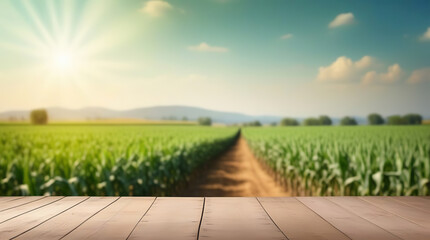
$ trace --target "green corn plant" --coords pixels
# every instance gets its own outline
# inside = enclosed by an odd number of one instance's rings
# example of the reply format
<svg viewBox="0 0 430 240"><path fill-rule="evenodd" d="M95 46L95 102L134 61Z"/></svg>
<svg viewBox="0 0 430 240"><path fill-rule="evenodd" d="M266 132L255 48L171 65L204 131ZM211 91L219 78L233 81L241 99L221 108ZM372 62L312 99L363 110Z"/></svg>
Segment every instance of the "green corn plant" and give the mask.
<svg viewBox="0 0 430 240"><path fill-rule="evenodd" d="M256 156L284 178L292 193L296 195L319 195L323 196L336 195L430 195L429 189L430 169L430 126L381 126L377 127L361 126L359 127L287 127L265 128L246 128L242 131L248 143Z"/></svg>
<svg viewBox="0 0 430 240"><path fill-rule="evenodd" d="M135 196L150 195L165 196L177 191L179 183L187 181L192 171L209 159L219 154L231 145L237 137L237 128L212 128L192 126L76 126L13 126L1 125L0 130L0 195L85 195L114 196L131 195Z"/></svg>

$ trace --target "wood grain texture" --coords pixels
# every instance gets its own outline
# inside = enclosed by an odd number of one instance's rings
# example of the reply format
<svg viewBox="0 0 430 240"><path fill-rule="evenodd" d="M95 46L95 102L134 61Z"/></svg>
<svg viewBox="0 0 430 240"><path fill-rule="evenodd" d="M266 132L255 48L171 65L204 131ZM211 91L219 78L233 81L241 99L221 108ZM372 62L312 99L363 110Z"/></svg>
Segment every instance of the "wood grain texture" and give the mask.
<svg viewBox="0 0 430 240"><path fill-rule="evenodd" d="M200 197L190 198L120 197L19 197L15 198L0 198L0 206L4 206L0 213L0 239L166 239L232 239L236 240L247 239L289 239L293 240L308 239L376 239L380 240L393 239L430 239L430 215L429 208L430 198L424 197L300 197L294 198L288 197L258 198L252 197L204 198Z"/></svg>
<svg viewBox="0 0 430 240"><path fill-rule="evenodd" d="M156 198L153 197L121 197L121 198L104 209L88 220L62 239L82 239L106 240L113 239L126 239L130 234L136 225L147 211Z"/></svg>
<svg viewBox="0 0 430 240"><path fill-rule="evenodd" d="M203 206L204 198L161 198L157 198L149 210L136 227L128 239L173 239L177 240L188 239L196 239L198 232Z"/></svg>
<svg viewBox="0 0 430 240"><path fill-rule="evenodd" d="M256 198L206 198L204 211L200 233L200 239L233 239L237 240L246 239L287 239L272 221L260 204Z"/></svg>
<svg viewBox="0 0 430 240"><path fill-rule="evenodd" d="M5 210L19 206L24 205L31 202L39 200L43 198L42 196L31 196L33 197L18 198L14 198L7 200L9 201L0 202L0 212L4 211Z"/></svg>
<svg viewBox="0 0 430 240"><path fill-rule="evenodd" d="M392 198L396 200L402 202L419 209L427 212L430 213L430 199L428 199L416 197L403 196L401 197L394 197Z"/></svg>
<svg viewBox="0 0 430 240"><path fill-rule="evenodd" d="M297 199L302 202L311 209L335 227L347 235L347 236L352 239L383 240L390 239L390 240L399 239L398 237L376 225L343 208L331 201L326 198L318 197L298 197Z"/></svg>
<svg viewBox="0 0 430 240"><path fill-rule="evenodd" d="M64 197L48 197L35 201L29 202L28 204L22 205L2 211L0 214L0 223L6 222L7 221L22 214L32 211L39 208L50 204L63 198Z"/></svg>
<svg viewBox="0 0 430 240"><path fill-rule="evenodd" d="M373 223L386 230L403 239L428 240L430 237L430 230L405 219L371 204L359 198L355 197L331 197L330 200L368 221Z"/></svg>
<svg viewBox="0 0 430 240"><path fill-rule="evenodd" d="M404 203L397 201L390 197L362 197L360 198L378 207L396 215L406 219L426 228L430 229L430 213L423 211Z"/></svg>
<svg viewBox="0 0 430 240"><path fill-rule="evenodd" d="M106 207L110 204L118 199L118 197L92 197L87 200L73 207L38 226L23 234L16 239L43 239L47 240L52 239L59 239L63 237L88 219L99 211Z"/></svg>
<svg viewBox="0 0 430 240"><path fill-rule="evenodd" d="M3 197L0 197L0 203L3 203L8 201L12 201L18 199L23 198L25 197L18 197L7 196Z"/></svg>
<svg viewBox="0 0 430 240"><path fill-rule="evenodd" d="M89 197L69 197L67 198L63 198L50 204L44 206L16 217L5 222L0 225L0 239L9 239L17 236L33 228L55 216L80 203ZM56 198L54 197L48 197L51 198Z"/></svg>
<svg viewBox="0 0 430 240"><path fill-rule="evenodd" d="M276 224L290 240L313 239L325 239L338 240L349 239L345 234L341 232L326 221L295 198L258 198L260 202L269 215Z"/></svg>

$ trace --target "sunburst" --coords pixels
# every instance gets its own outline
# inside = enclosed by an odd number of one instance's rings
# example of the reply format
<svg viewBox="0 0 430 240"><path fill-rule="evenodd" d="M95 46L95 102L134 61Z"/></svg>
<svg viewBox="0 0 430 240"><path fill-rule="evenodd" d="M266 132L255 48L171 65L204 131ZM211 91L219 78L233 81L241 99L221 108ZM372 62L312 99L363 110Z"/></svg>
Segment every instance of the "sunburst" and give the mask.
<svg viewBox="0 0 430 240"><path fill-rule="evenodd" d="M117 13L119 1L107 0L100 5L101 1L74 1L70 0L58 1L51 0L41 1L23 1L9 1L12 10L7 14L15 24L8 24L4 21L0 21L0 29L8 38L0 39L0 47L8 50L12 55L21 59L17 67L21 73L27 72L28 77L38 81L48 93L57 91L59 87L65 88L69 85L78 86L82 88L86 85L85 81L94 76L108 79L119 68L132 63L105 53L125 46L134 32L134 28L122 28L117 23L131 22L126 14Z"/></svg>

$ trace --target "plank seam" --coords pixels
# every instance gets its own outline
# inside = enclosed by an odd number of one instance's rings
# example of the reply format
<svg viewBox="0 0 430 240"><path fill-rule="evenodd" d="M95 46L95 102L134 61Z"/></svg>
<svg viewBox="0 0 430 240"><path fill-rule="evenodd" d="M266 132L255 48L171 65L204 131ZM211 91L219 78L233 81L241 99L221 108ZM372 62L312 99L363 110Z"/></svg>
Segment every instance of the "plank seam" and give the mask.
<svg viewBox="0 0 430 240"><path fill-rule="evenodd" d="M406 205L413 208L417 210L424 211L428 213L430 213L430 211L429 211L425 209L411 204L407 202L403 202L402 200L399 200L395 198L390 198L397 202L402 203L400 204Z"/></svg>
<svg viewBox="0 0 430 240"><path fill-rule="evenodd" d="M42 197L37 199L36 199L32 201L20 204L16 206L11 207L1 210L0 211L1 212L17 207L21 206L37 201L41 200L47 197ZM15 201L19 199L15 199L10 202Z"/></svg>
<svg viewBox="0 0 430 240"><path fill-rule="evenodd" d="M38 209L46 206L56 202L64 198L65 197L63 197L59 199L45 204L32 209L27 211L15 216L1 222L0 223L1 224L6 222L10 220L20 216L28 213Z"/></svg>
<svg viewBox="0 0 430 240"><path fill-rule="evenodd" d="M197 240L199 239L201 226L202 225L203 215L204 215L205 203L206 197L203 198L203 203L202 212L198 228L197 236Z"/></svg>
<svg viewBox="0 0 430 240"><path fill-rule="evenodd" d="M391 232L384 228L371 221L366 219L366 218L359 216L361 215L356 214L353 212L338 204L331 200L327 198L324 198L336 205L348 212L356 216L373 225L377 227L390 234L399 239L404 239L400 237Z"/></svg>
<svg viewBox="0 0 430 240"><path fill-rule="evenodd" d="M20 199L24 198L24 196L20 197L18 197L14 199L13 200L13 196L12 199L7 199L9 200L4 201L4 203L9 202L10 202ZM2 196L1 198L0 196L0 201L2 198L6 199L10 197L6 196Z"/></svg>
<svg viewBox="0 0 430 240"><path fill-rule="evenodd" d="M282 231L276 223L271 217L264 207L259 200L258 197L255 197L255 198L260 205L261 207L269 218L278 229L284 236L287 239L289 239L286 234Z"/></svg>
<svg viewBox="0 0 430 240"><path fill-rule="evenodd" d="M68 208L49 218L33 227L29 229L28 229L21 233L11 238L12 239L14 239L30 231L46 222L52 219L68 210L74 207L87 200L88 199L90 198L88 196L87 198L79 202ZM62 198L58 200L58 201L65 198L65 197Z"/></svg>
<svg viewBox="0 0 430 240"><path fill-rule="evenodd" d="M120 199L120 197L117 197L115 200L108 204L104 207L97 211L82 222L77 226L68 232L63 236L59 239L62 239L68 235L79 227L91 218L97 214L111 205Z"/></svg>
<svg viewBox="0 0 430 240"><path fill-rule="evenodd" d="M157 198L156 196L153 201L149 207L144 213L137 223L135 225L132 230L127 237L126 240L128 240L136 228L139 223L140 223L143 218L151 208L155 202Z"/></svg>
<svg viewBox="0 0 430 240"><path fill-rule="evenodd" d="M318 216L324 221L326 222L340 232L344 235L349 239L353 239L352 238L348 236L348 235L332 224L331 222L327 220L311 208L297 198L295 196L295 199L307 208ZM349 211L345 209L345 210L349 212ZM366 219L365 221L367 221Z"/></svg>
<svg viewBox="0 0 430 240"><path fill-rule="evenodd" d="M374 206L375 207L387 212L402 219L407 221L418 226L426 228L424 227L426 226L423 226L418 223L417 223L414 221L402 216L388 210L378 206L371 202L363 198L359 197L358 199L366 202Z"/></svg>

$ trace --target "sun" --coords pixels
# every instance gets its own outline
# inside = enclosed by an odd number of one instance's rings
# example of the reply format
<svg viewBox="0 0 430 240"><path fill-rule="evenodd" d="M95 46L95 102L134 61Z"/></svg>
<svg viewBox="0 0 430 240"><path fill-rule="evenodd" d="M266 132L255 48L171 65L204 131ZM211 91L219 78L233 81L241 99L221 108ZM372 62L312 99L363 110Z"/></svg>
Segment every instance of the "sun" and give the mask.
<svg viewBox="0 0 430 240"><path fill-rule="evenodd" d="M74 58L73 54L69 51L65 50L61 50L59 51L55 51L52 58L52 63L54 70L65 71L73 70L75 64L74 62Z"/></svg>
<svg viewBox="0 0 430 240"><path fill-rule="evenodd" d="M10 15L17 24L3 24L0 20L0 52L3 53L4 46L21 58L19 78L23 79L22 75L29 79L37 78L44 83L39 85L54 92L60 86L72 85L84 89L88 82L97 81L96 79L116 79L131 66L136 63L128 61L128 57L121 53L117 55L119 47L126 47L128 43L136 33L134 28L124 28L124 23L136 18L128 14L120 15L118 19L113 20L110 14L114 8L120 9L117 0L105 0L109 3L100 5L95 1L41 1L16 1L10 6L13 10Z"/></svg>

